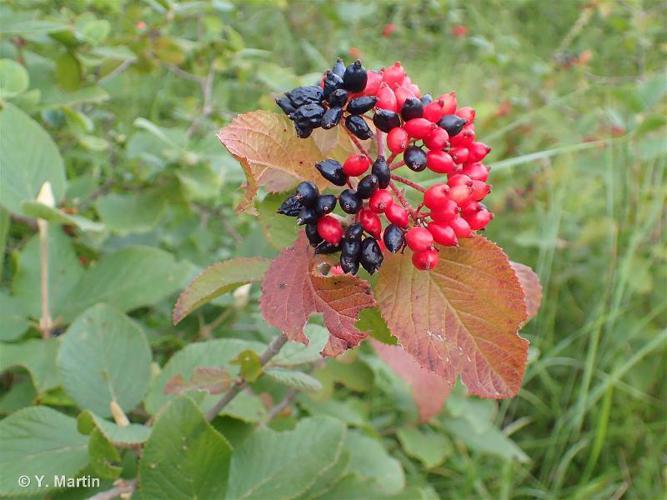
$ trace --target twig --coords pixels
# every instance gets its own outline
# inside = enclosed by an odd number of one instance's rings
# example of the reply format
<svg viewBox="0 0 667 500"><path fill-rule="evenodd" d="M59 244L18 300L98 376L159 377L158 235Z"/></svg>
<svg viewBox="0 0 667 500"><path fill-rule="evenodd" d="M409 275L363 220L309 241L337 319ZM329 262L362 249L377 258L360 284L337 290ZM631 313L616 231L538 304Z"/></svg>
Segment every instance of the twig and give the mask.
<svg viewBox="0 0 667 500"><path fill-rule="evenodd" d="M234 383L216 404L207 412L206 417L208 421L213 420L227 404L229 404L242 390L246 388L248 384L246 380L240 377ZM281 349L287 341L287 337L282 334L280 334L273 339L264 352L260 356L260 365L265 366Z"/></svg>
<svg viewBox="0 0 667 500"><path fill-rule="evenodd" d="M387 159L387 164L391 166L392 162L394 161L397 156L397 153L392 153Z"/></svg>
<svg viewBox="0 0 667 500"><path fill-rule="evenodd" d="M408 212L413 220L416 222L417 221L417 217L415 213L414 209L408 201L403 194L397 187L392 180L389 185L392 190L396 196L399 200L399 201Z"/></svg>
<svg viewBox="0 0 667 500"><path fill-rule="evenodd" d="M165 64L165 67L171 72L185 79L201 84L202 78L187 72L183 70L179 67L175 65L171 64Z"/></svg>
<svg viewBox="0 0 667 500"><path fill-rule="evenodd" d="M134 61L130 59L126 59L113 70L109 73L98 80L98 83L102 83L111 79L125 71Z"/></svg>
<svg viewBox="0 0 667 500"><path fill-rule="evenodd" d="M360 152L370 158L371 157L369 153L366 149L361 143L357 137L344 127L343 126L344 129L347 133L352 141Z"/></svg>
<svg viewBox="0 0 667 500"><path fill-rule="evenodd" d="M299 392L296 388L290 388L287 392L284 398L278 403L271 408L267 413L266 417L262 420L261 425L265 425L278 415L294 401Z"/></svg>
<svg viewBox="0 0 667 500"><path fill-rule="evenodd" d="M377 152L378 156L384 156L385 150L385 144L384 133L378 129L376 132L376 138L377 146L376 144Z"/></svg>
<svg viewBox="0 0 667 500"><path fill-rule="evenodd" d="M391 174L391 179L411 187L414 189L419 191L423 193L427 190L426 189L420 185L404 177L395 174Z"/></svg>
<svg viewBox="0 0 667 500"><path fill-rule="evenodd" d="M114 487L108 490L96 494L90 497L89 500L111 500L121 496L124 497L134 492L136 488L137 479L127 480L120 479L114 482Z"/></svg>
<svg viewBox="0 0 667 500"><path fill-rule="evenodd" d="M404 159L394 164L390 164L390 170L392 170L392 171L397 169L400 168L405 165Z"/></svg>

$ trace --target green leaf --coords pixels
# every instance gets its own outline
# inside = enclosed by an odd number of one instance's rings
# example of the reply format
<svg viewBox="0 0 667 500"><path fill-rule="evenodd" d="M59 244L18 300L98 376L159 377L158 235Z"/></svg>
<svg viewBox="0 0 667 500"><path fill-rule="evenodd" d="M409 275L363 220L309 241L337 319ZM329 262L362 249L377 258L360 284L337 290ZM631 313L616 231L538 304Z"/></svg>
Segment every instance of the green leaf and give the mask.
<svg viewBox="0 0 667 500"><path fill-rule="evenodd" d="M65 390L77 403L81 408L89 409L101 416L111 416L110 403L114 399L123 410L130 411L142 400L148 388L150 377L151 352L148 342L141 329L134 321L110 306L99 304L89 309L76 319L64 336L64 340L58 355L58 367L62 377Z"/></svg>
<svg viewBox="0 0 667 500"><path fill-rule="evenodd" d="M17 339L27 330L29 323L25 317L26 315L20 301L0 291L0 341L11 341Z"/></svg>
<svg viewBox="0 0 667 500"><path fill-rule="evenodd" d="M226 490L230 465L231 447L224 437L220 434L208 423L195 403L187 398L178 398L172 402L158 418L151 436L145 446L139 469L139 493L141 498L152 499L156 498L183 499L199 498L204 499L221 498Z"/></svg>
<svg viewBox="0 0 667 500"><path fill-rule="evenodd" d="M88 444L89 464L91 471L94 475L103 479L114 479L118 477L122 469L120 455L113 445L98 429L94 429L90 435Z"/></svg>
<svg viewBox="0 0 667 500"><path fill-rule="evenodd" d="M395 494L401 491L405 486L405 477L401 464L394 458L390 456L380 441L369 437L358 431L349 431L345 443L345 448L350 454L349 469L355 474L363 478L367 481L373 483L374 488L387 494Z"/></svg>
<svg viewBox="0 0 667 500"><path fill-rule="evenodd" d="M212 169L210 165L206 164L200 164L191 167L181 168L176 171L176 175L183 189L188 200L197 201L201 201L213 199L219 196L222 185L222 177Z"/></svg>
<svg viewBox="0 0 667 500"><path fill-rule="evenodd" d="M48 206L36 201L26 201L22 203L22 210L25 215L46 220L52 222L60 224L73 225L84 231L90 231L99 232L104 230L104 225L90 220L81 216L68 214L56 208Z"/></svg>
<svg viewBox="0 0 667 500"><path fill-rule="evenodd" d="M235 358L229 363L241 366L240 367L240 374L245 380L251 383L256 381L262 373L262 364L259 356L254 350L244 350Z"/></svg>
<svg viewBox="0 0 667 500"><path fill-rule="evenodd" d="M358 321L355 326L360 330L368 334L377 340L385 344L396 345L398 342L397 338L392 335L383 318L382 318L378 307L364 309L360 312Z"/></svg>
<svg viewBox="0 0 667 500"><path fill-rule="evenodd" d="M43 393L60 385L61 381L56 365L57 354L60 343L58 339L52 338L47 340L37 339L32 339L16 344L0 344L0 373L14 366L21 366L29 372L34 386L38 393Z"/></svg>
<svg viewBox="0 0 667 500"><path fill-rule="evenodd" d="M22 93L29 88L29 75L25 68L20 64L10 59L0 59L0 99L12 97Z"/></svg>
<svg viewBox="0 0 667 500"><path fill-rule="evenodd" d="M6 101L0 109L0 171L0 204L12 212L21 214L21 205L23 201L35 199L44 182L50 181L56 203L62 198L65 188L65 176L62 158L53 140L41 126L21 110Z"/></svg>
<svg viewBox="0 0 667 500"><path fill-rule="evenodd" d="M318 391L322 389L322 385L320 381L310 375L300 371L281 369L283 368L273 368L265 370L265 374L272 379L284 385L303 391Z"/></svg>
<svg viewBox="0 0 667 500"><path fill-rule="evenodd" d="M346 430L344 425L339 421L324 417L302 419L292 431L276 432L267 428L261 428L246 440L234 453L230 470L230 480L227 498L231 499L246 498L244 499L292 498L307 491L319 477L336 465L342 452Z"/></svg>
<svg viewBox="0 0 667 500"><path fill-rule="evenodd" d="M166 206L164 194L155 191L141 193L119 194L115 193L100 197L96 203L96 209L101 219L110 230L122 235L147 232L155 228L162 217Z"/></svg>
<svg viewBox="0 0 667 500"><path fill-rule="evenodd" d="M102 87L94 86L83 87L71 92L64 92L55 86L51 86L43 91L41 106L44 109L58 108L68 106L73 106L85 103L98 103L109 99L109 95Z"/></svg>
<svg viewBox="0 0 667 500"><path fill-rule="evenodd" d="M120 426L114 423L104 419L87 410L78 415L77 422L77 429L83 434L89 434L97 430L109 441L116 446L125 447L144 443L149 437L151 432L151 428L141 424L130 423L128 426Z"/></svg>
<svg viewBox="0 0 667 500"><path fill-rule="evenodd" d="M304 329L304 334L308 337L309 341L307 345L301 343L291 342L287 343L270 364L284 367L295 366L315 362L322 359L321 351L323 350L328 340L329 334L327 329L319 325L313 324L308 324Z"/></svg>
<svg viewBox="0 0 667 500"><path fill-rule="evenodd" d="M109 34L111 27L109 21L102 19L84 19L77 22L75 26L77 36L83 41L95 46L103 42Z"/></svg>
<svg viewBox="0 0 667 500"><path fill-rule="evenodd" d="M113 305L124 312L140 307L152 305L179 289L189 272L189 267L176 262L172 255L160 249L140 246L133 246L103 257L87 271L69 293L66 307L63 307L63 316L67 319L71 319L78 313L97 303L102 302Z"/></svg>
<svg viewBox="0 0 667 500"><path fill-rule="evenodd" d="M275 248L280 249L293 245L298 234L293 219L276 213L281 204L286 198L286 194L268 194L261 202L257 202L256 205L259 215L258 220L261 224L262 230L267 239Z"/></svg>
<svg viewBox="0 0 667 500"><path fill-rule="evenodd" d="M76 90L80 87L82 78L82 72L81 65L77 58L71 52L65 52L56 59L55 73L57 82L61 88L67 91L72 91Z"/></svg>
<svg viewBox="0 0 667 500"><path fill-rule="evenodd" d="M86 464L88 460L87 444L88 439L77 432L75 420L47 407L30 407L19 411L0 421L0 468L0 495L24 495L37 494L42 497L47 490L54 487L52 478L56 475L62 475L73 478ZM17 480L20 475L28 475L32 480L29 486L25 488L19 487ZM34 476L45 476L44 483L40 489Z"/></svg>
<svg viewBox="0 0 667 500"><path fill-rule="evenodd" d="M515 459L523 463L528 462L529 458L515 443L500 431L494 427L490 427L481 432L476 431L473 425L467 419L461 418L449 418L444 421L445 428L455 437L462 440L470 449L483 453L494 455L508 460Z"/></svg>
<svg viewBox="0 0 667 500"><path fill-rule="evenodd" d="M180 295L174 308L172 317L174 324L178 324L182 319L199 307L209 302L215 298L244 284L260 281L270 264L270 260L262 258L251 258L239 257L211 265L202 271L186 288Z"/></svg>
<svg viewBox="0 0 667 500"><path fill-rule="evenodd" d="M10 225L10 215L8 211L1 206L0 207L0 273L3 268L5 253L9 231ZM2 337L2 333L0 333L0 340Z"/></svg>
<svg viewBox="0 0 667 500"><path fill-rule="evenodd" d="M397 436L405 452L409 455L421 461L426 468L433 468L443 463L445 459L453 452L452 446L449 440L443 435L428 429L423 430L413 427L404 427L397 430Z"/></svg>

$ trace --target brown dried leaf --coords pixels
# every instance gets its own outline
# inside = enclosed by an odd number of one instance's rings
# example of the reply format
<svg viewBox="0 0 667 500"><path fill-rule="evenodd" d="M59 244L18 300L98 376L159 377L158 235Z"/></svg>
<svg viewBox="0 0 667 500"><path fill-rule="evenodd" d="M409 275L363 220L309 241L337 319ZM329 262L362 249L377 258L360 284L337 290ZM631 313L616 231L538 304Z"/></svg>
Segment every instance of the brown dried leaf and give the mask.
<svg viewBox="0 0 667 500"><path fill-rule="evenodd" d="M348 275L338 276L324 276L314 268L315 258L302 231L294 246L285 249L272 262L264 277L262 284L261 311L266 321L282 331L291 340L307 344L308 340L303 331L305 324L312 313L322 313L325 325L328 329L330 334L329 340L322 352L324 356L335 356L360 343L367 335L355 328L359 312L366 308L375 306L375 302L368 283L356 277Z"/></svg>
<svg viewBox="0 0 667 500"><path fill-rule="evenodd" d="M387 255L376 288L376 295L379 307L390 329L404 349L415 357L419 363L452 383L459 374L470 392L481 397L500 398L513 396L519 390L525 369L528 342L516 333L527 317L524 293L506 255L497 245L478 236L463 241L460 247L441 249L439 265L431 272L418 271L412 265L407 255Z"/></svg>
<svg viewBox="0 0 667 500"><path fill-rule="evenodd" d="M542 288L538 276L530 267L520 263L514 262L510 262L518 278L525 295L525 301L528 315L525 322L527 322L537 315L542 301Z"/></svg>
<svg viewBox="0 0 667 500"><path fill-rule="evenodd" d="M164 393L168 395L178 394L192 390L205 391L211 394L219 394L228 389L231 384L231 378L225 369L218 367L195 367L190 380L186 382L183 378L181 374L177 374L167 381L164 387Z"/></svg>

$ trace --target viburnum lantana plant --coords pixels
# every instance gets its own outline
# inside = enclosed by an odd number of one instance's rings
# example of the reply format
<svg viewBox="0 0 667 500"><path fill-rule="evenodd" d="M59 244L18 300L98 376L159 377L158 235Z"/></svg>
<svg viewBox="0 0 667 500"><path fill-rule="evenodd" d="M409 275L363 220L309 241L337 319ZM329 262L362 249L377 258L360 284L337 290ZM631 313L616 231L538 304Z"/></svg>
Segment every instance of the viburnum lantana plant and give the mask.
<svg viewBox="0 0 667 500"><path fill-rule="evenodd" d="M459 374L471 394L494 398L512 397L519 389L526 364L528 342L517 334L520 327L536 313L542 295L538 279L528 267L511 262L499 247L478 234L494 217L481 201L490 193L489 170L482 162L492 149L476 138L474 108L459 106L454 91L435 97L421 92L399 62L377 71L367 71L358 59L347 67L339 58L318 84L295 88L275 100L284 115L259 111L240 115L219 132L219 139L242 166L247 177L246 192L238 211L255 212L252 203L260 187L269 192L288 192L277 213L295 218L296 241L269 263L262 259L218 264L204 271L181 296L174 311L175 322L216 295L246 282L261 281L261 312L268 323L281 330L286 339L307 343L303 330L311 314L321 314L331 336L321 354L332 357L357 346L371 333L378 354L411 384L423 419L437 412ZM379 274L371 282L357 275L362 268L370 275ZM220 274L218 265L232 271L233 278ZM420 184L416 173L431 172ZM402 167L416 174L399 174Z"/></svg>

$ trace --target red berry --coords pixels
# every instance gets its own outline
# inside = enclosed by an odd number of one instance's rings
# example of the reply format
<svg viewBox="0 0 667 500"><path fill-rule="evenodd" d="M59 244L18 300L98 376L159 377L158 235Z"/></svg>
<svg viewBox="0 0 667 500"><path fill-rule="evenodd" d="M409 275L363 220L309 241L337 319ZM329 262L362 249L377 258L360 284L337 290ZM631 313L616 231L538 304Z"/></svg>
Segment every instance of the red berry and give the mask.
<svg viewBox="0 0 667 500"><path fill-rule="evenodd" d="M468 176L473 180L486 181L489 175L489 168L480 163L469 163L464 166L462 173Z"/></svg>
<svg viewBox="0 0 667 500"><path fill-rule="evenodd" d="M446 152L438 150L432 150L427 153L427 167L435 172L449 174L453 173L455 169L455 164L451 156Z"/></svg>
<svg viewBox="0 0 667 500"><path fill-rule="evenodd" d="M365 87L363 91L363 95L372 96L376 95L379 89L382 82L383 78L382 74L374 71L367 71L367 82Z"/></svg>
<svg viewBox="0 0 667 500"><path fill-rule="evenodd" d="M366 155L362 154L358 154L349 156L343 165L343 171L345 175L354 177L359 176L363 174L367 171L371 164L370 160Z"/></svg>
<svg viewBox="0 0 667 500"><path fill-rule="evenodd" d="M382 225L380 219L377 214L368 208L363 208L359 213L358 217L359 222L365 231L372 235L376 238L379 238L382 230Z"/></svg>
<svg viewBox="0 0 667 500"><path fill-rule="evenodd" d="M409 135L403 128L397 127L391 130L388 134L386 140L388 149L393 153L396 154L403 152L407 148L409 141Z"/></svg>
<svg viewBox="0 0 667 500"><path fill-rule="evenodd" d="M402 228L406 228L408 226L408 222L409 218L408 213L405 209L396 203L393 203L387 207L385 211L385 215L390 222Z"/></svg>
<svg viewBox="0 0 667 500"><path fill-rule="evenodd" d="M473 180L472 183L472 196L473 200L480 201L484 199L491 191L491 186L482 181Z"/></svg>
<svg viewBox="0 0 667 500"><path fill-rule="evenodd" d="M395 89L395 94L397 102L397 109L402 110L406 100L409 98L416 98L415 94L411 90L404 86L401 86Z"/></svg>
<svg viewBox="0 0 667 500"><path fill-rule="evenodd" d="M472 124L474 122L475 116L476 115L475 110L471 107L464 107L457 109L455 114L460 117L466 120L468 124Z"/></svg>
<svg viewBox="0 0 667 500"><path fill-rule="evenodd" d="M450 188L449 197L451 200L455 201L458 205L462 206L469 202L472 198L472 188L464 184L460 184L462 185L457 185Z"/></svg>
<svg viewBox="0 0 667 500"><path fill-rule="evenodd" d="M396 112L398 111L398 107L395 93L386 83L382 82L378 90L376 95L378 100L375 107L391 111Z"/></svg>
<svg viewBox="0 0 667 500"><path fill-rule="evenodd" d="M424 138L424 144L431 150L442 150L444 146L448 144L449 137L446 131L438 126L428 137Z"/></svg>
<svg viewBox="0 0 667 500"><path fill-rule="evenodd" d="M469 152L467 148L463 147L455 147L450 150L450 155L455 162L461 164L467 162L469 157Z"/></svg>
<svg viewBox="0 0 667 500"><path fill-rule="evenodd" d="M317 227L318 234L326 241L334 245L338 244L342 238L343 234L343 228L341 222L336 218L330 215L325 215L318 220Z"/></svg>
<svg viewBox="0 0 667 500"><path fill-rule="evenodd" d="M417 139L423 139L427 137L437 128L436 124L424 118L416 118L407 121L404 125L404 128L407 132L410 137Z"/></svg>
<svg viewBox="0 0 667 500"><path fill-rule="evenodd" d="M444 101L439 99L430 103L424 107L424 112L423 117L428 120L434 123L438 122L445 114L443 111L444 109Z"/></svg>
<svg viewBox="0 0 667 500"><path fill-rule="evenodd" d="M432 247L433 243L433 235L426 228L420 227L414 227L407 232L405 236L406 242L407 244L413 251L418 252L426 250Z"/></svg>
<svg viewBox="0 0 667 500"><path fill-rule="evenodd" d="M340 276L345 275L345 273L340 265L336 265L330 269L329 274L333 276Z"/></svg>
<svg viewBox="0 0 667 500"><path fill-rule="evenodd" d="M397 61L391 66L384 69L383 79L390 87L395 88L401 85L405 78L405 71L400 62Z"/></svg>
<svg viewBox="0 0 667 500"><path fill-rule="evenodd" d="M423 201L426 206L431 209L436 209L441 207L449 200L448 195L450 187L445 183L438 183L428 188L424 194Z"/></svg>
<svg viewBox="0 0 667 500"><path fill-rule="evenodd" d="M369 206L374 212L378 213L382 213L393 203L393 199L391 194L388 190L384 189L379 189L374 192L369 201Z"/></svg>
<svg viewBox="0 0 667 500"><path fill-rule="evenodd" d="M456 110L457 106L457 101L456 94L453 90L451 92L443 94L436 99L442 101L443 115L447 115L454 114Z"/></svg>
<svg viewBox="0 0 667 500"><path fill-rule="evenodd" d="M448 185L451 187L455 186L464 185L472 187L472 180L467 176L463 174L457 174L448 178Z"/></svg>
<svg viewBox="0 0 667 500"><path fill-rule="evenodd" d="M469 153L469 157L467 161L478 162L484 159L492 149L489 146L483 143L479 142L472 142L468 147Z"/></svg>
<svg viewBox="0 0 667 500"><path fill-rule="evenodd" d="M483 204L476 201L472 201L461 207L461 214L465 219L470 215L475 213L486 208Z"/></svg>
<svg viewBox="0 0 667 500"><path fill-rule="evenodd" d="M447 223L454 219L459 213L460 209L457 203L450 199L443 204L439 207L431 210L430 216L435 222L442 223Z"/></svg>
<svg viewBox="0 0 667 500"><path fill-rule="evenodd" d="M428 224L428 229L431 233L435 242L442 245L447 246L455 246L459 243L456 235L453 229L449 225L432 222Z"/></svg>
<svg viewBox="0 0 667 500"><path fill-rule="evenodd" d="M439 259L438 252L434 249L431 248L426 250L418 252L413 253L412 258L412 262L415 267L420 270L429 271L436 267Z"/></svg>
<svg viewBox="0 0 667 500"><path fill-rule="evenodd" d="M475 130L474 125L470 124L465 126L464 126L460 133L450 139L450 142L453 147L466 147L474 141L475 137Z"/></svg>
<svg viewBox="0 0 667 500"><path fill-rule="evenodd" d="M486 227L489 222L493 219L493 214L489 211L484 208L482 209L464 216L469 225L472 230L480 230Z"/></svg>
<svg viewBox="0 0 667 500"><path fill-rule="evenodd" d="M471 236L472 230L470 226L466 220L460 216L456 216L449 224L454 231L457 237L462 238L466 238Z"/></svg>

